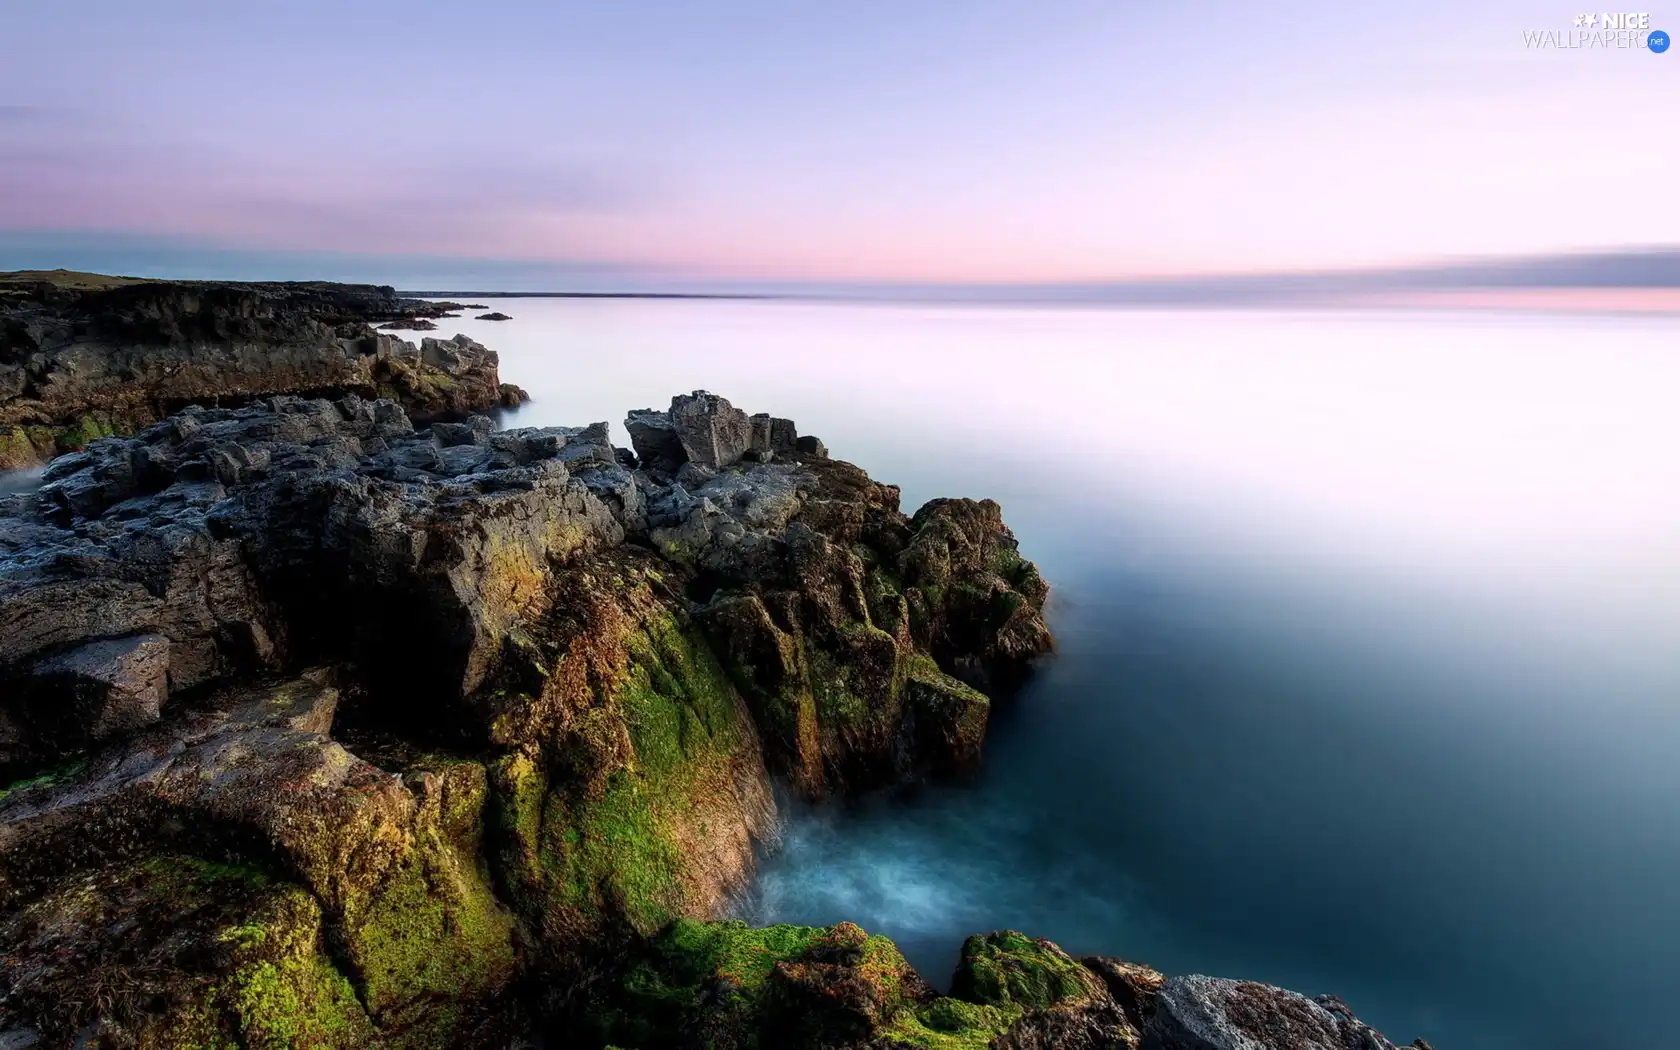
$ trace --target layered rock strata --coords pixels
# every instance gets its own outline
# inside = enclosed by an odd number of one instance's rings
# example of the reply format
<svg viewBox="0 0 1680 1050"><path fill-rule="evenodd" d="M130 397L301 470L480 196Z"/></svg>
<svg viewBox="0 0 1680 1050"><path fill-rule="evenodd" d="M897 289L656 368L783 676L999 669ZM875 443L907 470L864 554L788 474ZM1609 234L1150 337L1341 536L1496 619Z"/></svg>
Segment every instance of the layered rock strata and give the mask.
<svg viewBox="0 0 1680 1050"><path fill-rule="evenodd" d="M316 283L235 283L136 280L57 272L0 274L0 470L32 466L100 437L133 432L190 403L235 404L278 394L385 396L395 399L417 420L458 419L505 402L495 354L467 338L423 339L418 346L374 330L377 321L419 328L437 327L425 318L446 316L446 305L399 298L389 287Z"/></svg>

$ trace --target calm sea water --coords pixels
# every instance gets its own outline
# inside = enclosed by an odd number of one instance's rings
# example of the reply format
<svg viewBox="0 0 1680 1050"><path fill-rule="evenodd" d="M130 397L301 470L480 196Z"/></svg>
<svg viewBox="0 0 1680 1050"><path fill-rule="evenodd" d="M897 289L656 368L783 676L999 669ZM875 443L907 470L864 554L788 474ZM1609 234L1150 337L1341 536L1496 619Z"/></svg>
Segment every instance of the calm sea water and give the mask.
<svg viewBox="0 0 1680 1050"><path fill-rule="evenodd" d="M1680 957L1680 322L1665 319L1531 314L1188 312L743 302L508 300L490 302L513 322L443 321L502 352L504 376L535 395L514 424L620 423L627 411L703 386L750 410L788 415L842 456L903 487L906 510L935 495L993 496L1051 583L1060 654L999 719L979 784L795 818L787 849L768 861L752 917L762 921L852 921L894 935L931 979L943 979L965 934L1009 925L1057 940L1073 951L1125 955L1170 971L1246 976L1342 997L1401 1042L1422 1035L1446 1050L1629 1050L1667 1044Z"/></svg>

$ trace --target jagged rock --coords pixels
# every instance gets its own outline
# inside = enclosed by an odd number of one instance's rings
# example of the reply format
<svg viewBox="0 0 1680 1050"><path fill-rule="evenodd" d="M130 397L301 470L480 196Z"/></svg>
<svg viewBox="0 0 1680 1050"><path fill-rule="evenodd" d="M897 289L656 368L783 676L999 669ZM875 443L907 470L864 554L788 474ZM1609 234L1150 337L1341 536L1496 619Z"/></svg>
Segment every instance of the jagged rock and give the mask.
<svg viewBox="0 0 1680 1050"><path fill-rule="evenodd" d="M1103 981L1111 997L1122 1010L1132 1026L1140 1031L1144 1029L1154 1014L1156 997L1165 979L1163 975L1147 966L1106 956L1087 956L1080 961Z"/></svg>
<svg viewBox="0 0 1680 1050"><path fill-rule="evenodd" d="M1260 983L1194 975L1169 978L1156 996L1156 1010L1144 1034L1144 1050L1395 1050L1394 1044L1353 1015L1345 1003L1332 996L1309 997Z"/></svg>
<svg viewBox="0 0 1680 1050"><path fill-rule="evenodd" d="M929 774L950 775L973 769L979 758L991 702L979 689L1009 690L1052 642L1041 615L1047 589L1018 551L995 503L936 501L911 520L899 513L897 488L877 484L851 464L794 452L794 463L740 464L708 479L691 493L677 485L647 504L648 538L668 559L700 567L721 585L698 614L755 711L772 763L811 796ZM733 600L743 590L753 595L745 606Z"/></svg>
<svg viewBox="0 0 1680 1050"><path fill-rule="evenodd" d="M767 412L751 416L752 433L751 449L760 453L772 454L776 452L786 453L796 451L798 438L795 425L792 420L770 416Z"/></svg>
<svg viewBox="0 0 1680 1050"><path fill-rule="evenodd" d="M0 470L31 466L111 434L132 433L189 403L236 404L275 394L353 393L396 397L419 421L457 417L497 406L502 398L494 353L457 354L449 364L371 327L371 322L442 315L437 305L399 298L389 287L363 285L141 281L56 272L0 275Z"/></svg>
<svg viewBox="0 0 1680 1050"><path fill-rule="evenodd" d="M237 409L187 409L131 438L109 438L52 464L38 490L0 498L0 772L31 778L0 801L0 898L95 945L99 909L149 905L144 865L175 856L252 865L289 894L287 953L290 995L364 1011L338 1031L374 1030L387 1045L449 1045L498 997L511 973L506 930L520 930L522 968L536 986L571 988L603 960L681 919L721 914L779 835L772 768L814 795L972 769L980 753L991 701L951 672L1004 684L1049 643L1040 618L1044 592L993 508L956 502L910 520L898 511L898 493L848 464L800 452L791 422L746 416L709 395L675 401L693 411L649 415L635 457L610 445L607 424L501 431L476 414L419 431L394 401L271 399ZM924 998L875 940L841 932L777 973L782 1000L860 1038L893 1025L960 1025L1002 1036L1019 1011ZM256 1023L226 996L245 966L197 935L184 942L208 968L170 969L138 1019L95 1010L110 1031L184 1031L182 1009L209 1011L223 1037ZM143 984L121 959L96 952L48 966L30 928L3 927L0 946L37 969L0 972L0 1031L42 1025L46 990L7 1007L5 986L62 989L85 964ZM118 717L105 727L134 736L93 751L97 716L54 723L17 686L48 680L156 696L156 723ZM469 368L489 352L460 337L402 351L404 368ZM163 899L157 911L215 938L275 900L258 894L204 927ZM339 682L290 680L288 700L255 683L312 664L338 667ZM165 949L159 926L114 943L127 960ZM101 887L86 922L67 893L77 878Z"/></svg>
<svg viewBox="0 0 1680 1050"><path fill-rule="evenodd" d="M735 408L725 399L704 391L696 391L690 395L679 395L673 398L669 413L670 421L688 461L702 467L714 469L733 465L752 444L753 425L744 412Z"/></svg>
<svg viewBox="0 0 1680 1050"><path fill-rule="evenodd" d="M624 423L641 466L674 474L686 461L686 454L668 413L649 409L639 409L630 412Z"/></svg>

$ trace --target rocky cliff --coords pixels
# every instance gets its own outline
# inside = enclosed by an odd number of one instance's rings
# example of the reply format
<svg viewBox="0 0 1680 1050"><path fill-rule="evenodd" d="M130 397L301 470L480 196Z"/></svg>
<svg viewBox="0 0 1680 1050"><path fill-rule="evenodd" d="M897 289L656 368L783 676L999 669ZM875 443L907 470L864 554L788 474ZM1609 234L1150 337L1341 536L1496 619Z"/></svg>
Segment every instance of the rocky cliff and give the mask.
<svg viewBox="0 0 1680 1050"><path fill-rule="evenodd" d="M444 316L449 305L398 298L390 287L317 283L244 283L138 280L56 271L0 275L0 470L33 465L99 437L133 432L190 403L233 404L278 394L385 396L397 400L416 420L455 419L521 399L522 393L499 382L496 354L465 338L422 340L419 347L373 330L372 321Z"/></svg>
<svg viewBox="0 0 1680 1050"><path fill-rule="evenodd" d="M895 489L836 459L787 419L750 415L699 391L626 420L635 452L611 446L606 425L498 431L484 416L418 429L394 400L270 398L237 408L188 407L130 437L107 437L52 462L38 491L0 498L0 996L0 1046L52 1048L508 1047L542 1027L561 1045L640 1047L1092 1048L1390 1050L1339 1003L1248 983L1162 976L1118 959L1072 960L1053 945L1006 931L970 939L948 996L937 995L887 940L852 927L751 929L722 919L779 833L777 781L813 799L967 772L978 762L991 709L1052 645L1042 614L1048 589L989 501L936 500L907 517Z"/></svg>

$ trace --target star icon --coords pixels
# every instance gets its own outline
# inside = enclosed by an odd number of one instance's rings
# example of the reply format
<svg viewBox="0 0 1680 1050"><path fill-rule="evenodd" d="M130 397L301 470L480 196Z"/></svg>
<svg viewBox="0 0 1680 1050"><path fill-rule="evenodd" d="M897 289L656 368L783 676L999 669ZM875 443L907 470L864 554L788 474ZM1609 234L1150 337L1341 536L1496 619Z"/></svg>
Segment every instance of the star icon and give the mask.
<svg viewBox="0 0 1680 1050"><path fill-rule="evenodd" d="M1578 28L1592 28L1597 24L1597 14L1581 14L1576 17L1574 25Z"/></svg>

